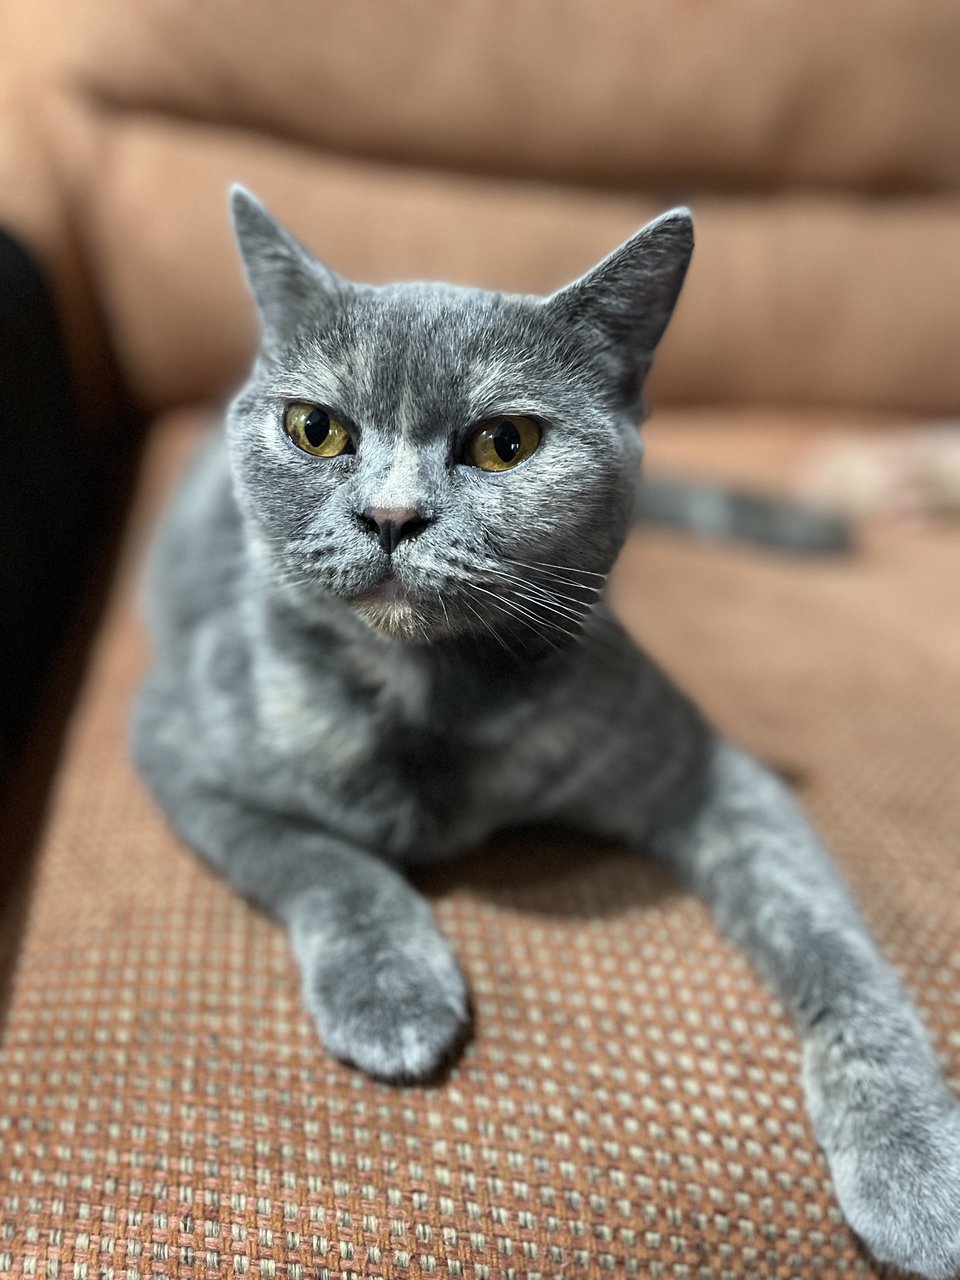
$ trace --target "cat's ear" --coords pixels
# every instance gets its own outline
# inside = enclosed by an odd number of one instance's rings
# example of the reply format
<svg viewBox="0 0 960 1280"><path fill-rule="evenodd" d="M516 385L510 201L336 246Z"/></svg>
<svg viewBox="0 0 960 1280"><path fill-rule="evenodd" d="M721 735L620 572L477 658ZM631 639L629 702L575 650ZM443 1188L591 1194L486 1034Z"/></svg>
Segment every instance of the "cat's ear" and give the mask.
<svg viewBox="0 0 960 1280"><path fill-rule="evenodd" d="M234 231L243 261L247 280L260 314L264 341L267 346L282 345L303 328L305 320L321 317L337 307L345 283L274 219L264 205L240 184L234 184L230 191L230 204Z"/></svg>
<svg viewBox="0 0 960 1280"><path fill-rule="evenodd" d="M545 304L584 342L594 345L610 369L627 411L643 416L642 387L655 350L671 317L684 280L694 245L693 222L689 209L682 207L670 210L645 226L589 272L548 299Z"/></svg>

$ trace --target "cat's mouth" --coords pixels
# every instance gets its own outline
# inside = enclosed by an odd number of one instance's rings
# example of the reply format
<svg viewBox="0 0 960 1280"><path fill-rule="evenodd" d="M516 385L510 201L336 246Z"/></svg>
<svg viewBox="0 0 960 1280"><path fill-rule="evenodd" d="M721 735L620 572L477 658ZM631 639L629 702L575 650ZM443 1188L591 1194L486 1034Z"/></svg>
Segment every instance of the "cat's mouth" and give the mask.
<svg viewBox="0 0 960 1280"><path fill-rule="evenodd" d="M364 593L360 599L366 602L380 604L392 604L409 602L409 595L402 582L394 575L390 574L380 581L376 586Z"/></svg>
<svg viewBox="0 0 960 1280"><path fill-rule="evenodd" d="M352 606L363 620L375 630L392 637L402 639L428 639L428 625L401 580L393 574L389 574L373 587L351 601Z"/></svg>

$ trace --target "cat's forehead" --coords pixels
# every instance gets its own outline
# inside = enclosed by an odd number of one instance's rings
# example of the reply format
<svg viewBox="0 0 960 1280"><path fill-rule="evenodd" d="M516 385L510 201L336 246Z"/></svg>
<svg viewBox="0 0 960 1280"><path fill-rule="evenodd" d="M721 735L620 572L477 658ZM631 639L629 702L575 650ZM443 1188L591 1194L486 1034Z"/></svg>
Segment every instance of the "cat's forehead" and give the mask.
<svg viewBox="0 0 960 1280"><path fill-rule="evenodd" d="M465 424L489 413L534 407L549 394L549 345L537 300L443 285L413 284L356 290L346 297L329 327L304 334L295 354L298 375L311 380L315 397L333 399L335 407L362 423L372 421L415 439L446 430L459 419Z"/></svg>

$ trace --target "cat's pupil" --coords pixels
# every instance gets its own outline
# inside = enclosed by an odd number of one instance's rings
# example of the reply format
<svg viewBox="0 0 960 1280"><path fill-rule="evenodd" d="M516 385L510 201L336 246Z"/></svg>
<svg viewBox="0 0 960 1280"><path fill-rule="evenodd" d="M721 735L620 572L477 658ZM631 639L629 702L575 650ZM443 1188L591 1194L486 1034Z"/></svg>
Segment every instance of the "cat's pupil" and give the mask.
<svg viewBox="0 0 960 1280"><path fill-rule="evenodd" d="M496 453L503 462L509 462L513 460L519 451L522 443L520 433L516 425L508 421L504 421L497 428L493 437L493 443Z"/></svg>
<svg viewBox="0 0 960 1280"><path fill-rule="evenodd" d="M329 433L330 421L328 412L316 406L304 420L303 427L304 435L311 446L318 447L323 443Z"/></svg>

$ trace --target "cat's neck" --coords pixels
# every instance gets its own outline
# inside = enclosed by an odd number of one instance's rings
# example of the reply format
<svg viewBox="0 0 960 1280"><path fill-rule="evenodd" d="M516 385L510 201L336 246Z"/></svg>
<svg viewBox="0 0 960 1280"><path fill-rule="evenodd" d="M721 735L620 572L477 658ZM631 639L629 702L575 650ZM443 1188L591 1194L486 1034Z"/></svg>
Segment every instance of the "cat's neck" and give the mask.
<svg viewBox="0 0 960 1280"><path fill-rule="evenodd" d="M448 638L430 642L386 636L362 619L348 604L325 593L306 598L267 588L257 592L251 610L259 641L281 649L306 669L319 664L351 671L363 682L388 686L415 685L425 689L446 691L449 701L481 702L487 696L497 700L530 692L531 688L565 678L581 656L575 644L564 651L536 636L485 634Z"/></svg>

